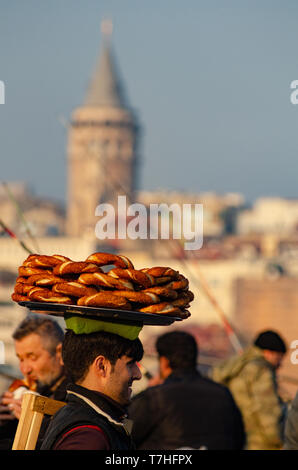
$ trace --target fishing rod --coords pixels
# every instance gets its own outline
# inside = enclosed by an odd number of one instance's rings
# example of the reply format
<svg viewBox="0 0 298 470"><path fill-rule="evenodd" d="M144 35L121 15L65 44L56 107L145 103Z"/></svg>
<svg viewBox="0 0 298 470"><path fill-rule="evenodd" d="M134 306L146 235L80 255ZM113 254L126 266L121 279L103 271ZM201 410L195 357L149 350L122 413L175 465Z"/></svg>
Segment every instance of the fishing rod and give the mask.
<svg viewBox="0 0 298 470"><path fill-rule="evenodd" d="M0 219L0 225L5 233L18 242L22 248L30 254L34 254L33 253L22 240L18 238L16 234L6 226L4 222Z"/></svg>
<svg viewBox="0 0 298 470"><path fill-rule="evenodd" d="M18 214L23 223L26 232L29 237L33 243L38 253L40 251L38 245L37 241L33 234L32 233L28 223L27 222L24 216L23 211L20 205L14 196L7 183L8 182L2 182L2 184L8 195L11 200L15 206Z"/></svg>

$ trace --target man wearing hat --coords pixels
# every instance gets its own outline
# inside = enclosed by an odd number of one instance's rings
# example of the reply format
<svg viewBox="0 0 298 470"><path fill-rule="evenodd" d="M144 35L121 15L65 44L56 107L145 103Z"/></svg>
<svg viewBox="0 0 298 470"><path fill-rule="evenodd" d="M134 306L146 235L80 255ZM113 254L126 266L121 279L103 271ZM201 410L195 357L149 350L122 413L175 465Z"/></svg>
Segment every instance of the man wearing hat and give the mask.
<svg viewBox="0 0 298 470"><path fill-rule="evenodd" d="M137 364L143 356L143 347L138 337L141 327L83 318L72 316L65 319L67 329L62 348L62 355L65 367L72 381L67 388L66 406L62 407L54 416L47 430L41 450L126 450L135 448L130 436L130 423L126 416L126 407L130 403L131 387L134 380L139 380L142 376Z"/></svg>
<svg viewBox="0 0 298 470"><path fill-rule="evenodd" d="M229 387L242 414L244 422L247 440L246 446L247 450L268 450L281 449L283 444L283 425L286 406L278 395L276 377L276 371L280 365L286 352L286 346L284 341L276 332L269 330L261 333L257 336L252 346L248 347L241 355L232 358L215 367L212 375L213 379Z"/></svg>

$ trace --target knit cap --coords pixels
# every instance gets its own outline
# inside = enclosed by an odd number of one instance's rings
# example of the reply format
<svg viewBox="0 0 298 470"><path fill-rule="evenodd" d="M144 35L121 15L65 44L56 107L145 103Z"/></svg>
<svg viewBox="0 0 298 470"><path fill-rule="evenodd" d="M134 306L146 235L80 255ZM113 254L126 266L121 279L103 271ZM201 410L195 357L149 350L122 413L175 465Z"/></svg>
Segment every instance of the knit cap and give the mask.
<svg viewBox="0 0 298 470"><path fill-rule="evenodd" d="M274 332L276 331L267 330L259 334L255 340L254 345L262 349L265 349L278 352L286 353L286 345L285 343L278 333Z"/></svg>

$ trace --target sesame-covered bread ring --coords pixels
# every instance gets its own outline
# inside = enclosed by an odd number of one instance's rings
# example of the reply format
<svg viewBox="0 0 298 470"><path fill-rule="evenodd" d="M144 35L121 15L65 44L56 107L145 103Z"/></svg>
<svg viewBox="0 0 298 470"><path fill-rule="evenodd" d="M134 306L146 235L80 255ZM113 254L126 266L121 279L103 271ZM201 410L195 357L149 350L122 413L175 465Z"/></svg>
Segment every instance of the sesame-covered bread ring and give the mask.
<svg viewBox="0 0 298 470"><path fill-rule="evenodd" d="M62 282L58 283L53 286L52 291L56 293L68 295L72 296L77 297L89 296L97 293L98 292L96 288L88 287L78 282L72 281L74 282Z"/></svg>
<svg viewBox="0 0 298 470"><path fill-rule="evenodd" d="M158 303L160 302L160 298L155 294L151 293L147 293L131 291L115 291L114 290L113 295L118 295L124 297L131 302L144 304L149 305L153 304Z"/></svg>
<svg viewBox="0 0 298 470"><path fill-rule="evenodd" d="M190 317L191 315L191 314L188 310L184 309L182 309L180 314L179 315L181 319L186 319Z"/></svg>
<svg viewBox="0 0 298 470"><path fill-rule="evenodd" d="M68 261L60 264L56 266L53 270L53 274L56 275L61 275L70 274L77 273L75 274L86 273L92 273L101 271L99 267L96 265L92 263L88 262L76 262Z"/></svg>
<svg viewBox="0 0 298 470"><path fill-rule="evenodd" d="M180 290L188 288L189 284L189 282L187 278L180 274L177 280L172 281L167 284L166 285L165 287L176 290Z"/></svg>
<svg viewBox="0 0 298 470"><path fill-rule="evenodd" d="M129 290L133 291L134 289L132 283L123 279L117 279L112 277L107 274L101 273L88 273L84 274L81 274L77 281L87 285L93 285L111 288L121 290Z"/></svg>
<svg viewBox="0 0 298 470"><path fill-rule="evenodd" d="M31 283L32 285L41 286L51 286L57 283L65 281L64 280L64 279L60 277L56 276L52 274L48 274L44 273L46 274L37 274L33 275L28 278L28 283Z"/></svg>
<svg viewBox="0 0 298 470"><path fill-rule="evenodd" d="M172 281L172 278L168 276L162 276L160 277L154 277L154 283L156 286L161 285L165 285Z"/></svg>
<svg viewBox="0 0 298 470"><path fill-rule="evenodd" d="M176 279L179 273L171 268L169 267L153 267L151 268L145 268L141 269L141 271L155 277L164 277L164 276Z"/></svg>
<svg viewBox="0 0 298 470"><path fill-rule="evenodd" d="M62 262L71 261L70 259L61 255L55 255L51 256L43 255L30 255L25 261L22 266L31 267L36 267L51 268L56 266L62 263Z"/></svg>
<svg viewBox="0 0 298 470"><path fill-rule="evenodd" d="M46 269L29 267L24 266L20 266L18 269L19 275L24 277L28 277L35 274L51 274L51 271L50 271Z"/></svg>
<svg viewBox="0 0 298 470"><path fill-rule="evenodd" d="M143 287L149 287L154 285L154 278L150 275L146 273L144 273L138 270L130 269L115 268L109 271L108 275L118 279L123 279L130 280L134 283Z"/></svg>
<svg viewBox="0 0 298 470"><path fill-rule="evenodd" d="M27 294L30 299L31 299L31 295L32 295L37 292L43 292L48 291L46 292L51 292L51 290L46 288L35 286L31 286L31 289L29 290Z"/></svg>
<svg viewBox="0 0 298 470"><path fill-rule="evenodd" d="M62 255L59 255L56 254L52 255L52 256L62 262L67 261L71 261L71 259Z"/></svg>
<svg viewBox="0 0 298 470"><path fill-rule="evenodd" d="M171 315L179 314L180 313L180 309L179 308L172 305L172 303L165 302L161 302L163 303L160 303L141 308L139 311L146 313L168 314Z"/></svg>
<svg viewBox="0 0 298 470"><path fill-rule="evenodd" d="M11 298L13 301L18 302L25 301L29 301L28 297L24 295L19 294L15 292L13 294L12 292Z"/></svg>
<svg viewBox="0 0 298 470"><path fill-rule="evenodd" d="M126 298L119 296L114 295L109 292L100 292L91 296L85 296L78 299L77 305L81 306L98 307L105 307L109 308L122 309L131 310L131 305Z"/></svg>
<svg viewBox="0 0 298 470"><path fill-rule="evenodd" d="M97 252L89 256L85 261L93 263L99 266L110 265L115 265L116 267L134 269L134 267L131 261L126 257L122 255L113 255L115 254Z"/></svg>
<svg viewBox="0 0 298 470"><path fill-rule="evenodd" d="M23 265L25 266L27 262L29 262L36 258L37 257L41 255L37 254L31 254L24 260Z"/></svg>
<svg viewBox="0 0 298 470"><path fill-rule="evenodd" d="M18 283L28 284L32 285L32 282L28 280L31 278L29 277L18 276L16 280L16 283Z"/></svg>
<svg viewBox="0 0 298 470"><path fill-rule="evenodd" d="M185 291L187 292L182 292L177 299L172 301L172 304L177 307L182 308L187 307L192 300L194 299L194 296L192 292L190 291Z"/></svg>
<svg viewBox="0 0 298 470"><path fill-rule="evenodd" d="M33 289L28 293L28 297L32 300L39 302L46 302L64 304L72 304L73 302L70 297L59 294L47 289L35 288L35 290Z"/></svg>
<svg viewBox="0 0 298 470"><path fill-rule="evenodd" d="M167 287L161 286L155 286L147 289L142 290L141 292L146 293L153 293L161 297L169 299L177 299L178 295L177 291L174 290Z"/></svg>
<svg viewBox="0 0 298 470"><path fill-rule="evenodd" d="M31 290L33 286L28 284L18 282L17 284L16 282L14 289L14 293L22 295L27 295L30 290Z"/></svg>

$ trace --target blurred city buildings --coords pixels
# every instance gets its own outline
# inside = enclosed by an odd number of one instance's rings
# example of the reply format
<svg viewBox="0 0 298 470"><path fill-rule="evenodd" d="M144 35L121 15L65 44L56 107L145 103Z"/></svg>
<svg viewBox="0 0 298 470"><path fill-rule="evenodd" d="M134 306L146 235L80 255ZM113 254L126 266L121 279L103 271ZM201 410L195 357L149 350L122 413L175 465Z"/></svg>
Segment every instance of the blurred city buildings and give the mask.
<svg viewBox="0 0 298 470"><path fill-rule="evenodd" d="M65 211L63 205L59 202L37 196L25 182L17 181L11 181L4 185L0 184L0 210L1 218L6 225L14 232L18 233L21 238L26 234L24 224L21 223L22 219L20 215L20 209L22 212L22 216L27 222L33 235L36 237L51 236L62 236L65 232Z"/></svg>
<svg viewBox="0 0 298 470"><path fill-rule="evenodd" d="M237 232L240 234L258 234L271 233L280 236L280 237L296 235L298 230L297 222L298 220L298 200L285 199L277 197L262 197L256 201L252 208L243 211L240 215L237 222Z"/></svg>

